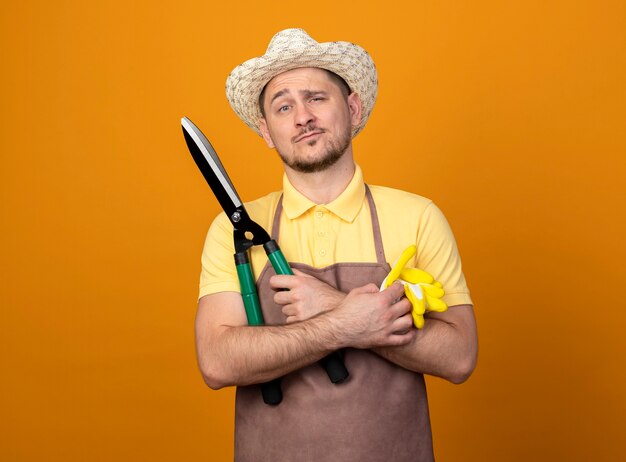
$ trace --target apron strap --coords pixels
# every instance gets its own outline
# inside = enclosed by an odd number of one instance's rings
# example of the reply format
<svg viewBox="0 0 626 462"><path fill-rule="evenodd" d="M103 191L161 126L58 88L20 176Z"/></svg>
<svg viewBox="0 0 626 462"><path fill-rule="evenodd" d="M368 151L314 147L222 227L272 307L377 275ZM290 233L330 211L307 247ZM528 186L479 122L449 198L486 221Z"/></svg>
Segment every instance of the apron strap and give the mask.
<svg viewBox="0 0 626 462"><path fill-rule="evenodd" d="M384 250L376 206L369 187L366 183L365 187L366 189L366 195L369 205L373 231L374 237L374 241L377 258L377 263L385 265L387 262L385 255Z"/></svg>
<svg viewBox="0 0 626 462"><path fill-rule="evenodd" d="M365 187L367 200L369 205L375 249L378 264L386 264L387 262L385 256L384 250L376 206L371 193L370 189L366 183ZM273 220L271 238L278 242L280 231L280 220L283 208L282 204L283 196L281 193L275 212Z"/></svg>
<svg viewBox="0 0 626 462"><path fill-rule="evenodd" d="M282 204L283 198L283 194L281 193L278 203L275 210L273 221L271 234L271 238L278 243L278 240L280 232L280 220L282 213L283 208Z"/></svg>

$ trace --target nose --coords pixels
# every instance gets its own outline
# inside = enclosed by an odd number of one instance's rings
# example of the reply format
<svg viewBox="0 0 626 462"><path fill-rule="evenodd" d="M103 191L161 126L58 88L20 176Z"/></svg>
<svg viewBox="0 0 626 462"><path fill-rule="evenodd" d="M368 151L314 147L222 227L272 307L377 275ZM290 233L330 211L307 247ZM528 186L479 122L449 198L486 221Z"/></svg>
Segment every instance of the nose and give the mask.
<svg viewBox="0 0 626 462"><path fill-rule="evenodd" d="M296 109L295 116L295 123L297 127L305 127L311 123L315 118L309 107L305 104L298 104L295 109Z"/></svg>

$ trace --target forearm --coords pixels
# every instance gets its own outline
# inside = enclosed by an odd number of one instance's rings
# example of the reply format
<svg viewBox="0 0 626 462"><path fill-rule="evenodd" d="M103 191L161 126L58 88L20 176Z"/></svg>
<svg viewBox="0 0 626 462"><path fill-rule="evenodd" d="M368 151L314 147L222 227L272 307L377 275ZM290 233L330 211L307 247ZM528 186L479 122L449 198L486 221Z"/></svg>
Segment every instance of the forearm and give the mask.
<svg viewBox="0 0 626 462"><path fill-rule="evenodd" d="M428 318L423 328L419 330L411 343L401 346L376 348L372 350L388 360L402 367L417 372L437 376L454 383L462 383L469 377L474 369L477 358L477 340L475 322L471 306L465 305L450 308L451 314Z"/></svg>
<svg viewBox="0 0 626 462"><path fill-rule="evenodd" d="M337 343L330 320L321 316L302 322L279 326L223 326L217 335L198 343L198 356L205 380L211 388L219 388L232 385L245 385L264 382L283 375L313 363L325 356L336 348Z"/></svg>
<svg viewBox="0 0 626 462"><path fill-rule="evenodd" d="M406 299L396 302L403 291L401 284L395 284L381 293L376 285L370 284L351 291L337 307L302 321L278 326L247 326L240 294L230 292L220 293L204 297L200 300L196 321L196 341L199 364L206 383L212 388L265 382L317 361L331 352L345 347L370 348L378 346L407 344L412 341L415 333L411 330L410 304Z"/></svg>

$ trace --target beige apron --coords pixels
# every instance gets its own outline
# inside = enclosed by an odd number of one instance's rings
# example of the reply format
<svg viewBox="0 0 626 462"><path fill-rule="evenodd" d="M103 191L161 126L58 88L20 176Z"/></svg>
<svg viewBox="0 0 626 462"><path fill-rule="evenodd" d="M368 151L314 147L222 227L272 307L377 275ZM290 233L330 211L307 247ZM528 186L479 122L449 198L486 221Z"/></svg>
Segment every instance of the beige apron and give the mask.
<svg viewBox="0 0 626 462"><path fill-rule="evenodd" d="M238 387L236 397L235 462L410 462L425 462L434 460L424 377L397 366L370 351L350 348L344 351L344 360L350 375L348 379L339 384L332 384L323 368L317 363L293 372L282 378L283 402L275 407L264 404L258 385ZM323 268L317 268L297 263L290 263L292 267L312 275L344 292L371 283L379 285L391 269L385 258L375 205L368 187L365 194L370 208L377 263L339 263ZM268 263L260 275L257 285L263 313L266 324L279 325L286 323L281 307L273 302L274 291L269 287L269 278L276 273ZM276 210L271 237L278 241L282 201L281 197Z"/></svg>

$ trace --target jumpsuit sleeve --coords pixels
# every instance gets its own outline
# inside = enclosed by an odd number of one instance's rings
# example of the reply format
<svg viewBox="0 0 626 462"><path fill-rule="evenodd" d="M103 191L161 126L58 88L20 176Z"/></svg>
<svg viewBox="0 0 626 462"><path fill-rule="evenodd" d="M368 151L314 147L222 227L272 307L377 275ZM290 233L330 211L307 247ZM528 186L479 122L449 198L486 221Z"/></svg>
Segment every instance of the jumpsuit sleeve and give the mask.
<svg viewBox="0 0 626 462"><path fill-rule="evenodd" d="M201 260L202 265L201 269L199 289L199 298L211 294L229 291L236 292L240 292L239 283L234 263L234 257L233 228L226 215L222 212L215 218L208 231L203 250Z"/></svg>
<svg viewBox="0 0 626 462"><path fill-rule="evenodd" d="M462 269L461 260L455 239L451 229L445 217L439 208L432 201L425 209L420 219L416 241L417 251L416 267L427 271L442 283L445 293L443 300L450 306L472 304L472 302Z"/></svg>

